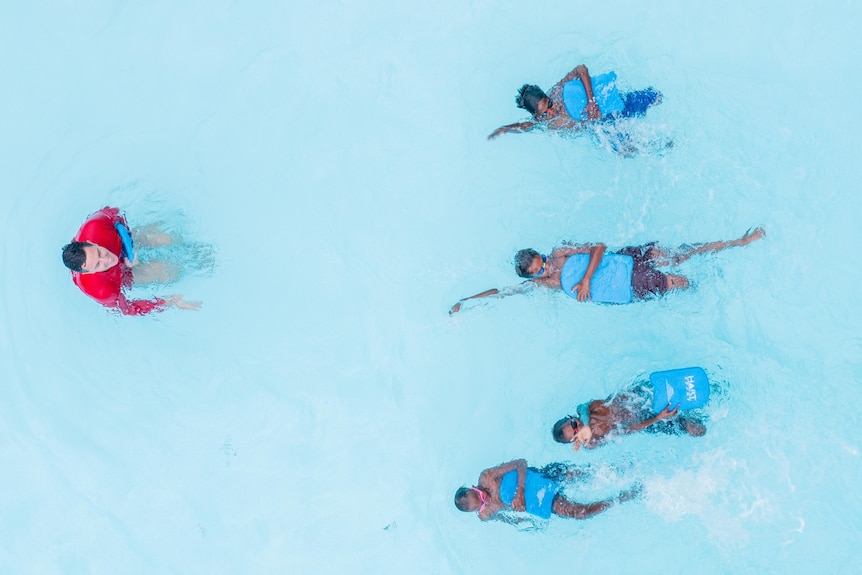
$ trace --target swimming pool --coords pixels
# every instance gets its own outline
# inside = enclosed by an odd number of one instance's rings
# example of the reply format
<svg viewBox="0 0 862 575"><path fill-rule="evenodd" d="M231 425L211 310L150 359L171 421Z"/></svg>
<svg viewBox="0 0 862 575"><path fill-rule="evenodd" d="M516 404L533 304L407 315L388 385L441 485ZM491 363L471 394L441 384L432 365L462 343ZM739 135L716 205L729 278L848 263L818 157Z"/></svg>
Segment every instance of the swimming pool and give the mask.
<svg viewBox="0 0 862 575"><path fill-rule="evenodd" d="M619 5L609 15L587 5L441 2L422 7L367 2L253 3L92 2L87 5L7 6L0 21L5 75L3 156L2 345L5 398L0 407L2 573L501 573L587 567L710 573L853 573L859 570L860 382L859 232L857 79L859 8L795 3L777 12L770 3ZM89 213L107 203L124 204L131 219L180 210L192 236L217 244L219 264L213 277L188 279L176 290L205 302L202 311L139 319L113 317L76 291L59 261L59 250ZM766 241L685 264L697 289L657 301L618 307L579 305L558 293L513 297L448 318L447 310L459 297L515 282L510 257L522 246L545 251L562 240L603 241L613 248L656 239L666 245L737 237L754 224L767 227ZM512 97L524 81L548 87L581 61L597 72L614 69L628 87L656 86L665 98L638 127L640 137L672 136L672 152L621 159L589 139L530 134L484 140L495 127L521 119ZM701 364L727 391L710 404L710 431L700 440L641 435L591 453L574 454L550 440L550 424L582 400L604 396L653 370ZM602 469L597 491L632 479L644 482L645 496L586 522L551 521L545 530L522 531L459 513L452 504L453 491L492 465L522 456L537 465L560 460L586 461Z"/></svg>

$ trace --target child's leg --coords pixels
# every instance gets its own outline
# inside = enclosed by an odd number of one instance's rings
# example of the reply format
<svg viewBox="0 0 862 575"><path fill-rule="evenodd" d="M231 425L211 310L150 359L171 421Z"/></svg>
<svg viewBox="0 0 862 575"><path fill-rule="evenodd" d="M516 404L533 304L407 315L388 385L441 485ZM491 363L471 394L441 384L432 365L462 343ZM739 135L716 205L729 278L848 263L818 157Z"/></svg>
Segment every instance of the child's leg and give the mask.
<svg viewBox="0 0 862 575"><path fill-rule="evenodd" d="M744 246L765 237L765 229L758 227L748 231L739 239L727 241L718 241L701 244L697 244L681 246L677 252L673 257L673 263L677 265L687 260L696 255L708 253L715 253L731 247Z"/></svg>
<svg viewBox="0 0 862 575"><path fill-rule="evenodd" d="M152 283L167 284L176 281L179 275L178 270L173 263L163 260L152 260L148 262L139 264L132 268L133 278L135 284L147 284Z"/></svg>
<svg viewBox="0 0 862 575"><path fill-rule="evenodd" d="M158 222L135 228L132 231L133 240L136 246L141 247L151 247L155 248L167 246L177 243L177 239L172 236L161 227L162 223Z"/></svg>
<svg viewBox="0 0 862 575"><path fill-rule="evenodd" d="M684 276L676 274L665 274L666 283L667 291L679 290L683 290L688 288L690 284L689 280Z"/></svg>

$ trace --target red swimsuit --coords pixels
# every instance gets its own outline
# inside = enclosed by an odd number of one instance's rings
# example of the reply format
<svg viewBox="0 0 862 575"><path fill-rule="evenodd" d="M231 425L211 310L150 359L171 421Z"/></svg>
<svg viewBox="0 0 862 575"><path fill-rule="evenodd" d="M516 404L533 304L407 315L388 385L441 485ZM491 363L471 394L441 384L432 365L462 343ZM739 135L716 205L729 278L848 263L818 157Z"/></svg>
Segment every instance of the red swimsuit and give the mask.
<svg viewBox="0 0 862 575"><path fill-rule="evenodd" d="M158 298L151 300L127 300L121 290L132 287L133 279L131 268L127 267L122 258L122 242L114 226L118 222L126 225L125 219L120 215L117 208L105 207L90 216L75 235L73 241L87 242L101 246L121 257L120 262L115 266L103 272L89 273L71 272L73 281L84 293L106 307L118 309L124 315L143 315L156 311L162 311L166 306L165 300Z"/></svg>

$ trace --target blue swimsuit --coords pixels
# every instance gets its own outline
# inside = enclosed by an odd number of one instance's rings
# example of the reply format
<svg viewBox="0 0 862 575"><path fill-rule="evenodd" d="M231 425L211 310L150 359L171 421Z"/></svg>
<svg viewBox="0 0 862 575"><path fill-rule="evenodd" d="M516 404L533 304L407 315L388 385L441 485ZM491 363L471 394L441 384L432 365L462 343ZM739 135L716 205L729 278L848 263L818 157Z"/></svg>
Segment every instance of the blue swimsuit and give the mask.
<svg viewBox="0 0 862 575"><path fill-rule="evenodd" d="M544 519L550 518L554 499L561 488L560 484L529 467L526 472L524 491L524 496L526 512ZM500 487L500 500L509 507L517 489L518 477L518 470L513 470L502 476Z"/></svg>

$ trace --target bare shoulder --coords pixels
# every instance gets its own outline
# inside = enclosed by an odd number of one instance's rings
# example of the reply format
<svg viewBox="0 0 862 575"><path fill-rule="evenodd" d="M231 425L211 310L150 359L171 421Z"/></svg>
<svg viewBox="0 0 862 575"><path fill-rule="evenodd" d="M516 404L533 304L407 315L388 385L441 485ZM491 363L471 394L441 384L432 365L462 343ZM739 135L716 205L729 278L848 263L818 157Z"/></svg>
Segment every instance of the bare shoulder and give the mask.
<svg viewBox="0 0 862 575"><path fill-rule="evenodd" d="M478 486L488 488L494 487L496 477L497 473L497 468L490 468L481 472L478 482Z"/></svg>
<svg viewBox="0 0 862 575"><path fill-rule="evenodd" d="M550 92L549 97L557 109L557 114L554 120L560 120L571 121L572 118L568 112L563 99L562 87L558 85L553 88Z"/></svg>
<svg viewBox="0 0 862 575"><path fill-rule="evenodd" d="M583 123L575 120L568 116L568 114L560 114L560 116L546 122L545 125L547 129L554 130L568 130L572 132L576 132L580 130L583 124Z"/></svg>

